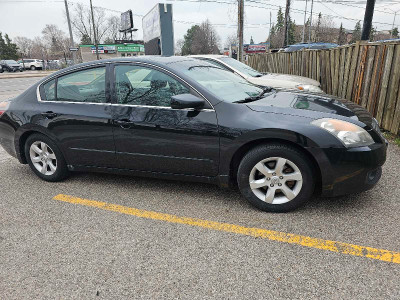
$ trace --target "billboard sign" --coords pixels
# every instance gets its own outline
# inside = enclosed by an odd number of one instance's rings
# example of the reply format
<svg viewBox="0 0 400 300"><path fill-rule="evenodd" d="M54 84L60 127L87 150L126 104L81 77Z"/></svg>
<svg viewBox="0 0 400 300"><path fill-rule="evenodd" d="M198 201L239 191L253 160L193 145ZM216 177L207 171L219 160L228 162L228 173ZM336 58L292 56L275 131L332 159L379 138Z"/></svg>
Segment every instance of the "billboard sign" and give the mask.
<svg viewBox="0 0 400 300"><path fill-rule="evenodd" d="M111 45L106 45L108 46L98 46L98 53L115 53L116 51L116 47ZM96 47L94 46L91 47L91 52L94 53L96 53Z"/></svg>
<svg viewBox="0 0 400 300"><path fill-rule="evenodd" d="M145 43L155 38L160 37L161 33L160 22L160 16L159 5L157 4L149 13L144 16L142 20L143 34L143 39Z"/></svg>
<svg viewBox="0 0 400 300"><path fill-rule="evenodd" d="M244 48L245 52L250 53L265 53L267 48L267 45L265 44L249 44L251 45L244 46Z"/></svg>
<svg viewBox="0 0 400 300"><path fill-rule="evenodd" d="M133 11L129 10L128 11L121 13L121 31L126 31L133 28L133 17L132 12Z"/></svg>

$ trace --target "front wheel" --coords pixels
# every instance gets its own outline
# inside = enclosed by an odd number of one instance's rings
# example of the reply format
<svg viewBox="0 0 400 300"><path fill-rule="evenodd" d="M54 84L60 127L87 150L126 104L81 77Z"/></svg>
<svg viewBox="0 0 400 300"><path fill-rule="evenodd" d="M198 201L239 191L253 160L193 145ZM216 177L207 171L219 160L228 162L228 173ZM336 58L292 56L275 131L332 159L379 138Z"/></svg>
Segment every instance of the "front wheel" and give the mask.
<svg viewBox="0 0 400 300"><path fill-rule="evenodd" d="M243 195L251 204L264 211L275 212L287 212L295 209L304 204L312 195L314 191L315 180L313 174L312 164L308 158L300 151L295 148L281 144L265 144L257 147L249 151L242 160L239 166L237 179L240 191Z"/></svg>
<svg viewBox="0 0 400 300"><path fill-rule="evenodd" d="M64 180L68 175L68 169L64 158L61 152L55 143L49 138L41 134L34 134L29 136L25 144L25 156L31 168L35 174L43 180L52 182Z"/></svg>
<svg viewBox="0 0 400 300"><path fill-rule="evenodd" d="M35 70L36 70L36 68L33 64L30 68L32 71Z"/></svg>

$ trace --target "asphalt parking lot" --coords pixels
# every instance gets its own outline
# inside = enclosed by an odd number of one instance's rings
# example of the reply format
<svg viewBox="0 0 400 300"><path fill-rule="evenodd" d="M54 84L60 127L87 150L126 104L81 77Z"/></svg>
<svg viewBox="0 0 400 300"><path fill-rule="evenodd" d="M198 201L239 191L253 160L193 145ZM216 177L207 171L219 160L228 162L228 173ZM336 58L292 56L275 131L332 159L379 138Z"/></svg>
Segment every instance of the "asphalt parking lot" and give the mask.
<svg viewBox="0 0 400 300"><path fill-rule="evenodd" d="M108 299L133 298L154 299L165 298L188 299L342 299L400 299L400 271L400 148L390 144L382 179L374 189L357 195L335 198L314 198L304 207L289 214L272 214L259 211L251 206L234 190L223 190L211 185L102 174L76 173L62 183L50 183L42 181L33 174L27 165L21 165L0 148L0 299ZM26 78L22 81L0 79L0 100L19 93L39 78Z"/></svg>

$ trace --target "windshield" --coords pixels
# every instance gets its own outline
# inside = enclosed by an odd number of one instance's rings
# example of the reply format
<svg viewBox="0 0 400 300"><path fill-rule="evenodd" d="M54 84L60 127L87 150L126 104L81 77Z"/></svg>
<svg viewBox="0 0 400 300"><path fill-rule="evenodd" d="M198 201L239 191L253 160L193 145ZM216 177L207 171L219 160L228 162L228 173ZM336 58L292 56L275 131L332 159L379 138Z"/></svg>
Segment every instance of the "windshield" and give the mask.
<svg viewBox="0 0 400 300"><path fill-rule="evenodd" d="M232 68L249 76L255 77L259 77L263 75L259 72L253 69L247 65L238 61L238 60L228 57L221 57L220 60L232 67Z"/></svg>
<svg viewBox="0 0 400 300"><path fill-rule="evenodd" d="M243 100L250 97L258 96L263 90L252 84L239 76L218 67L203 65L193 66L184 70L184 73L210 91L223 101L232 102Z"/></svg>
<svg viewBox="0 0 400 300"><path fill-rule="evenodd" d="M14 60L6 60L4 61L8 64L16 64L18 63Z"/></svg>

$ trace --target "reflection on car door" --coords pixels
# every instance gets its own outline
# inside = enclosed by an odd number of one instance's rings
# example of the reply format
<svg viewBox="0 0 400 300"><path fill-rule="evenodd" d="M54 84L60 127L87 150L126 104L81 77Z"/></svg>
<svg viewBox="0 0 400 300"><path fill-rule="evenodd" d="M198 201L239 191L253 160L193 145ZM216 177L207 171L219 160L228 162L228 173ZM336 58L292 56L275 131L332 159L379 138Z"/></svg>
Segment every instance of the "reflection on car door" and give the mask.
<svg viewBox="0 0 400 300"><path fill-rule="evenodd" d="M103 66L75 72L62 76L58 77L57 81L53 80L44 84L41 92L42 98L46 99L41 104L42 117L47 119L47 128L57 139L66 156L67 162L72 165L79 166L115 167L115 149L113 137L112 112L110 101L106 86L106 67Z"/></svg>
<svg viewBox="0 0 400 300"><path fill-rule="evenodd" d="M219 141L216 114L212 107L200 111L186 110L176 110L170 108L170 98L174 95L189 93L194 93L176 78L157 69L136 65L115 65L115 95L118 103L114 107L114 137L119 167L124 169L177 174L205 176L216 176L219 158Z"/></svg>

